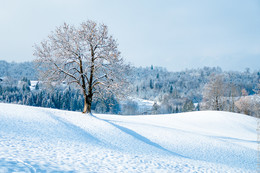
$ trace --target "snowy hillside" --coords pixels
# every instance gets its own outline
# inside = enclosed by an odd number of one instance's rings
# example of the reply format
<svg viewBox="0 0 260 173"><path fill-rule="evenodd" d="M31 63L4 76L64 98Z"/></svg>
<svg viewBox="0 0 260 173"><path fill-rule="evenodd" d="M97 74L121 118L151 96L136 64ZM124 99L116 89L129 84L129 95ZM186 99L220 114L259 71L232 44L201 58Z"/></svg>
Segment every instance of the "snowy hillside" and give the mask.
<svg viewBox="0 0 260 173"><path fill-rule="evenodd" d="M60 171L64 172L68 171L77 172L256 172L257 150L256 119L245 115L232 113L207 111L167 115L135 116L97 115L91 116L76 112L62 111L58 110L0 103L0 172L29 172Z"/></svg>

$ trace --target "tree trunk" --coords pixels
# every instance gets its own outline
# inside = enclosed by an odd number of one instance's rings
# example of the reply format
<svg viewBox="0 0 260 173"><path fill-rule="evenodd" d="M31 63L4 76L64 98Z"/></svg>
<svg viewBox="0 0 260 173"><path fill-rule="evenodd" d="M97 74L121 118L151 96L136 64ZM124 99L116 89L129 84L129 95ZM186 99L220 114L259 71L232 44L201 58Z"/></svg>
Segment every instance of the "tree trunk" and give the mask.
<svg viewBox="0 0 260 173"><path fill-rule="evenodd" d="M86 88L85 81L83 75L82 77L84 84L83 82L84 101L84 108L83 113L91 113L91 109L93 93L92 86L93 88L93 78L95 65L94 64L94 51L92 45L91 48L91 54L92 58L91 60L90 77L88 83L88 94L86 94ZM80 69L83 74L82 61L81 63L81 69Z"/></svg>
<svg viewBox="0 0 260 173"><path fill-rule="evenodd" d="M80 65L80 70L82 82L82 86L84 97L84 106L83 113L91 113L91 109L93 93L93 79L95 64L94 65L95 56L93 48L92 44L91 46L90 44L91 48L91 59L90 74L88 82L88 90L86 93L86 88L87 88L85 84L85 79L83 74L84 74L83 68L83 64L80 56L79 55Z"/></svg>
<svg viewBox="0 0 260 173"><path fill-rule="evenodd" d="M86 99L84 99L84 108L82 113L87 113L88 106L87 105Z"/></svg>
<svg viewBox="0 0 260 173"><path fill-rule="evenodd" d="M87 94L89 95L87 95L86 90L85 78L83 74L84 74L83 67L83 65L81 57L79 55L78 59L79 57L80 65L80 69L82 84L81 86L83 91L84 99L84 108L82 113L91 113L92 95Z"/></svg>
<svg viewBox="0 0 260 173"><path fill-rule="evenodd" d="M91 113L91 107L92 101L91 100L93 99L88 96L85 96L84 99L84 106L83 113Z"/></svg>

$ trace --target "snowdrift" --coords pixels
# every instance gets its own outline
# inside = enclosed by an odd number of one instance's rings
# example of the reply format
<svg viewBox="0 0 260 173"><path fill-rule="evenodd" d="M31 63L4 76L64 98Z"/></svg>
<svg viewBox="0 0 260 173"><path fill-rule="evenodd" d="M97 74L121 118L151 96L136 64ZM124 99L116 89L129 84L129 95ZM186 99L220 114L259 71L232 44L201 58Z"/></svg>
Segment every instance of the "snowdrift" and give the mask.
<svg viewBox="0 0 260 173"><path fill-rule="evenodd" d="M63 111L59 110L0 103L0 172L46 172L58 171L65 172L69 171L76 172L256 172L257 164L257 135L256 131L257 119L252 117L234 113L209 111L185 113L166 115L126 116L96 114L92 116L77 112Z"/></svg>

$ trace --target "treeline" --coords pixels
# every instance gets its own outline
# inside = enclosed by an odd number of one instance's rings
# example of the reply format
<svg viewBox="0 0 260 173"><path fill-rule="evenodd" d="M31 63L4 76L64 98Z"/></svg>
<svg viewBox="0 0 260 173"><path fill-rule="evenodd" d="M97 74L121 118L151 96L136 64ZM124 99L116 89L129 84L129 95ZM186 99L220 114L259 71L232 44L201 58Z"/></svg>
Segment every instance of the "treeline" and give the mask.
<svg viewBox="0 0 260 173"><path fill-rule="evenodd" d="M11 103L26 105L41 107L53 108L65 110L78 111L82 111L83 107L83 103L84 99L80 91L75 89L71 89L70 87L60 87L53 90L45 89L37 84L34 90L30 90L30 81L26 78L24 78L20 81L18 86L0 85L0 102ZM92 109L96 112L101 113L109 113L118 114L120 111L119 103L117 101L113 96L109 96L104 99L96 99L93 101L93 105Z"/></svg>
<svg viewBox="0 0 260 173"><path fill-rule="evenodd" d="M203 100L201 103L201 108L204 110L210 110L225 111L243 113L247 115L256 116L256 117L260 115L260 83L259 83L255 86L253 90L254 94L250 95L249 95L248 91L244 88L240 91L238 87L233 83L229 81L226 81L223 74L219 74L221 75L212 75L210 81L205 85L203 93ZM259 82L260 78L258 78Z"/></svg>
<svg viewBox="0 0 260 173"><path fill-rule="evenodd" d="M204 87L211 79L213 75L223 75L223 82L228 82L237 88L235 89L239 91L245 89L249 95L256 94L254 90L259 82L260 76L260 71L250 72L250 69L246 69L242 72L233 71L225 72L219 67L207 67L196 69L187 70L179 72L170 72L165 69L159 67L155 67L151 66L150 68L133 68L133 80L131 88L132 94L138 97L150 100L157 100L161 101L164 96L170 94L175 97L188 99L196 103L203 101L203 93Z"/></svg>
<svg viewBox="0 0 260 173"><path fill-rule="evenodd" d="M35 66L33 62L25 62L19 63L13 62L9 63L5 61L1 60L0 61L0 77L7 77L10 83L15 81L20 80L24 77L25 77L31 80L37 80L37 72L35 68Z"/></svg>
<svg viewBox="0 0 260 173"><path fill-rule="evenodd" d="M241 72L233 71L225 72L219 67L203 67L205 68L187 70L179 72L169 72L165 69L151 66L150 68L134 68L134 76L131 88L131 95L136 97L155 101L153 108L153 113L174 113L198 110L217 110L246 113L238 105L238 101L246 96L250 96L251 100L253 99L252 103L257 102L258 95L257 94L257 87L259 89L260 71L251 72L248 68ZM218 88L222 88L215 95L222 106L218 108L215 106L211 106L216 103L216 98L215 100L209 97L210 93L217 92L213 89L215 85ZM255 115L257 114L252 108L251 111L246 111L248 115ZM218 78L219 85L213 82L211 82ZM249 106L248 109L249 109L254 106Z"/></svg>
<svg viewBox="0 0 260 173"><path fill-rule="evenodd" d="M175 113L198 110L221 110L235 112L239 112L254 116L258 113L255 108L260 100L258 93L259 89L260 71L250 71L250 69L246 69L242 72L234 71L224 71L219 67L207 67L196 69L187 70L179 72L170 72L163 68L151 66L151 67L141 68L132 67L132 74L129 78L130 82L128 95L128 99L122 100L113 95L106 95L101 98L97 98L93 101L92 110L98 113L129 114L154 114ZM48 107L67 110L82 111L83 104L82 92L74 87L61 84L60 86L52 89L38 83L31 86L30 81L37 79L37 75L32 62L20 63L8 63L4 61L0 61L0 102L4 102L21 104L44 107ZM135 98L153 101L153 105L141 105Z"/></svg>

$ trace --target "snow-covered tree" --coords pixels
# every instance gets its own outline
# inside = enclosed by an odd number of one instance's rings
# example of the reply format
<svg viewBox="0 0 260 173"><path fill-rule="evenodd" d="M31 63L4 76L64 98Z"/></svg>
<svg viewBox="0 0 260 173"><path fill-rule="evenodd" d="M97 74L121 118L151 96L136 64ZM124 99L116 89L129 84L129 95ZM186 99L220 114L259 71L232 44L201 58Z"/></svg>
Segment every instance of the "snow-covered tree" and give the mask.
<svg viewBox="0 0 260 173"><path fill-rule="evenodd" d="M248 92L243 88L241 91L243 97L244 96L248 96Z"/></svg>
<svg viewBox="0 0 260 173"><path fill-rule="evenodd" d="M37 58L36 60L43 80L47 79L53 83L58 83L64 81L70 84L76 84L82 91L84 98L84 106L83 113L90 113L92 104L93 96L113 92L119 93L123 90L120 88L125 82L124 74L127 68L129 67L123 64L123 60L118 49L118 45L116 41L112 36L108 34L108 29L106 25L97 23L93 21L83 22L78 28L65 23L54 31L46 40L35 46L35 50L34 54Z"/></svg>
<svg viewBox="0 0 260 173"><path fill-rule="evenodd" d="M251 112L253 107L251 106L253 106L252 102L251 97L247 96L242 96L239 100L235 102L236 107L238 108L239 112L243 113L247 115L250 115Z"/></svg>
<svg viewBox="0 0 260 173"><path fill-rule="evenodd" d="M216 75L211 76L211 79L208 84L206 84L204 88L203 97L205 105L205 109L215 110L219 110L218 111L223 109L223 107L224 99L223 101L224 95L224 90L223 77L220 75Z"/></svg>
<svg viewBox="0 0 260 173"><path fill-rule="evenodd" d="M253 116L260 118L260 95L258 94L259 95L254 95L253 98L253 102L252 100L253 107L252 105L253 109L252 107L253 112Z"/></svg>
<svg viewBox="0 0 260 173"><path fill-rule="evenodd" d="M183 112L187 112L192 111L195 109L194 103L190 100L186 100L183 106L183 110L182 108Z"/></svg>
<svg viewBox="0 0 260 173"><path fill-rule="evenodd" d="M3 91L1 84L0 87L0 95L2 95Z"/></svg>
<svg viewBox="0 0 260 173"><path fill-rule="evenodd" d="M35 86L35 90L39 90L39 82L37 82Z"/></svg>
<svg viewBox="0 0 260 173"><path fill-rule="evenodd" d="M152 110L153 115L154 114L158 114L160 111L160 105L156 104L158 103L156 101L153 105Z"/></svg>

